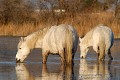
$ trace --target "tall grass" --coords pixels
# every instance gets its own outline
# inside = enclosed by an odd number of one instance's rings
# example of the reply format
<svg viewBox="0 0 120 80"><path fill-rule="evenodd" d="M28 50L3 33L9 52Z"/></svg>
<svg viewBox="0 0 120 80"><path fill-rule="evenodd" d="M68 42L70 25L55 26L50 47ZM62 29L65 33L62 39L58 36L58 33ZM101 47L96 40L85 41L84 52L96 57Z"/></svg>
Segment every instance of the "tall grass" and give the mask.
<svg viewBox="0 0 120 80"><path fill-rule="evenodd" d="M56 0L51 1L47 0L41 1L43 0L39 0L37 3L39 4L39 12L35 12L33 3L28 2L27 4L21 0L2 0L0 4L0 36L26 36L33 32L34 32L42 28L54 25L65 24L70 24L75 27L80 37L84 35L91 29L99 24L104 24L108 26L112 29L114 33L116 38L119 37L120 37L120 19L118 15L117 19L114 15L114 12L106 12L111 4L112 3L111 0L106 1L106 3L104 4L100 3L96 0ZM119 14L119 9L117 4L115 5L117 6L116 8L115 15ZM52 8L50 9L46 6L45 5L46 2L51 4ZM65 10L65 12L54 12L57 10L61 10L59 11Z"/></svg>
<svg viewBox="0 0 120 80"><path fill-rule="evenodd" d="M28 23L30 24L26 23L28 24L25 23L21 25L17 25L12 23L10 23L6 25L1 25L0 28L0 36L25 36L40 29L46 26L42 25L43 26L39 25L39 27L35 27L33 23Z"/></svg>
<svg viewBox="0 0 120 80"><path fill-rule="evenodd" d="M82 35L80 36L84 35L91 29L99 24L103 24L106 25L111 28L115 35L115 37L119 37L118 36L120 37L119 35L120 33L120 26L119 19L115 18L113 14L114 13L100 12L102 13L98 13L86 14L78 14L76 19L75 17L75 19L74 23L75 22L76 28L76 30L78 30L79 35ZM75 21L77 21L79 22L76 23Z"/></svg>
<svg viewBox="0 0 120 80"><path fill-rule="evenodd" d="M28 23L18 24L20 25L16 24L10 23L6 25L2 25L1 23L0 28L0 36L27 36L27 35L36 31L42 28L54 25L65 24L70 24L75 27L75 28L77 31L79 35L79 36L83 36L84 35L91 29L99 24L104 24L108 26L112 29L114 33L116 38L120 37L120 23L119 19L115 18L113 14L113 13L102 12L100 13L93 13L89 14L77 13L73 16L74 15L69 15L69 13L64 14L64 17L63 15L60 17L55 16L53 17L54 16L49 16L46 18L43 19L45 20L40 20L39 23L38 21L36 26L35 23Z"/></svg>

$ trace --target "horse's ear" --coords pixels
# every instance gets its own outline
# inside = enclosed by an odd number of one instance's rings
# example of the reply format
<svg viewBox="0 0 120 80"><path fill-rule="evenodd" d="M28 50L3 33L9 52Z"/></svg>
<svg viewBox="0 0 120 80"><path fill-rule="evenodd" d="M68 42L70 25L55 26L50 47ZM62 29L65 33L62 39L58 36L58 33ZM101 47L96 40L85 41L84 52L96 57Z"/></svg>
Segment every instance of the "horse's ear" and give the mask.
<svg viewBox="0 0 120 80"><path fill-rule="evenodd" d="M79 40L81 43L84 36L83 35L79 37Z"/></svg>
<svg viewBox="0 0 120 80"><path fill-rule="evenodd" d="M80 43L82 40L82 38L80 36L79 39Z"/></svg>
<svg viewBox="0 0 120 80"><path fill-rule="evenodd" d="M21 37L21 41L24 41L25 40L24 37Z"/></svg>
<svg viewBox="0 0 120 80"><path fill-rule="evenodd" d="M79 41L82 42L83 37L79 37Z"/></svg>

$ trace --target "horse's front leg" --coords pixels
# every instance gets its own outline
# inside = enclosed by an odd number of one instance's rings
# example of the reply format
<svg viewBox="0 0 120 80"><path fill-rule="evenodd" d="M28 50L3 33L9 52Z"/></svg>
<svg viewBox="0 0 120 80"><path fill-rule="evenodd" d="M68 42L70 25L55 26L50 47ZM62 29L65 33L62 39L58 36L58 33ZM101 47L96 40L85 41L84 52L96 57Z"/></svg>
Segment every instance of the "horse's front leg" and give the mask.
<svg viewBox="0 0 120 80"><path fill-rule="evenodd" d="M47 51L46 51L42 53L42 59L43 57L42 62L43 64L47 64L46 63L48 56L49 52Z"/></svg>

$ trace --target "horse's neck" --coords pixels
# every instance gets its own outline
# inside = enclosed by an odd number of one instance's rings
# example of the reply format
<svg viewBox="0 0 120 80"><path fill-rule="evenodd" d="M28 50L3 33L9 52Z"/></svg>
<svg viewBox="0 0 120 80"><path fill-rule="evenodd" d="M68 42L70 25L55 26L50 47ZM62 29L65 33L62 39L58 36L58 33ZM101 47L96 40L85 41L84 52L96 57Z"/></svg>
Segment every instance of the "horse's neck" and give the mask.
<svg viewBox="0 0 120 80"><path fill-rule="evenodd" d="M36 42L38 40L37 35L38 34L34 33L26 37L26 41L29 48L31 49L35 48Z"/></svg>
<svg viewBox="0 0 120 80"><path fill-rule="evenodd" d="M88 39L84 38L83 44L87 47L88 47L92 46L91 39Z"/></svg>
<svg viewBox="0 0 120 80"><path fill-rule="evenodd" d="M42 40L44 36L49 28L46 28L48 29L38 31L26 37L28 39L27 43L29 47L30 46L31 49L36 48L41 48Z"/></svg>
<svg viewBox="0 0 120 80"><path fill-rule="evenodd" d="M35 48L42 48L42 45L43 39L39 39L36 41Z"/></svg>
<svg viewBox="0 0 120 80"><path fill-rule="evenodd" d="M85 43L87 47L92 46L92 40L93 30L92 30L88 32L83 39L84 45Z"/></svg>

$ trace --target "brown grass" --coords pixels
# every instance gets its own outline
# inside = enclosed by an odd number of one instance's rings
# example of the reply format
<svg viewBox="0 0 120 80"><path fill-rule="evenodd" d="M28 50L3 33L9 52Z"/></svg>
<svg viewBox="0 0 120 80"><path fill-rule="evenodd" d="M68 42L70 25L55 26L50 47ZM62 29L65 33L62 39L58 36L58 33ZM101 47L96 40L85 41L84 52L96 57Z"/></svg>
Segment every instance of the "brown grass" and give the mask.
<svg viewBox="0 0 120 80"><path fill-rule="evenodd" d="M78 23L75 23L76 27L76 29L77 29L80 36L84 35L91 29L99 24L104 24L111 28L113 31L115 35L115 37L119 37L118 36L120 33L120 28L119 19L116 19L113 14L114 13L106 13L102 12L104 13L97 13L89 14L81 15L81 14L76 18L74 22L76 22Z"/></svg>
<svg viewBox="0 0 120 80"><path fill-rule="evenodd" d="M35 25L31 23L27 24L25 23L21 25L16 25L12 23L7 24L9 25L1 25L0 30L0 36L26 36L31 33L36 31L46 26L42 25L44 24L39 24L38 27L34 26Z"/></svg>
<svg viewBox="0 0 120 80"><path fill-rule="evenodd" d="M63 16L61 17L56 17L52 18L51 16L47 17L48 18L42 21L41 19L37 24L36 26L35 24L31 22L32 23L24 23L20 25L15 24L11 23L10 23L6 25L0 25L0 36L26 36L31 33L37 31L39 29L49 26L59 24L66 23L64 24L69 24L73 25L76 29L79 35L80 36L81 36L85 35L88 31L94 27L99 24L103 24L107 25L112 29L114 33L116 38L118 38L119 37L120 39L120 23L119 19L115 18L113 14L113 13L102 12L100 13L93 13L89 14L77 13L73 15L68 15L68 13L65 13L63 18Z"/></svg>

